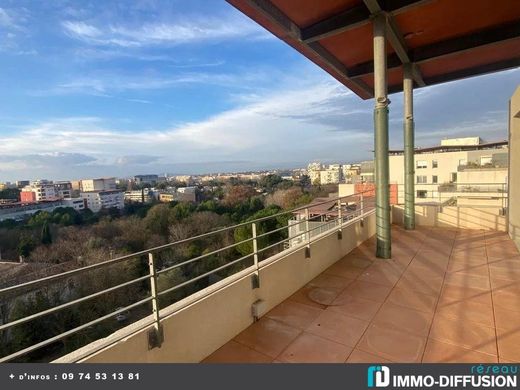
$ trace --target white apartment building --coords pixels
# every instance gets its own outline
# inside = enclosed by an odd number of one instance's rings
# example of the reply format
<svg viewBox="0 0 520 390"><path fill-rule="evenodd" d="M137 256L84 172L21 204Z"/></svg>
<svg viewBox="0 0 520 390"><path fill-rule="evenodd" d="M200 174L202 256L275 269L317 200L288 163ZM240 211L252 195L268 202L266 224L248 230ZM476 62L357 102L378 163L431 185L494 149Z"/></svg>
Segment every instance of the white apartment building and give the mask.
<svg viewBox="0 0 520 390"><path fill-rule="evenodd" d="M320 182L320 172L322 169L322 164L319 162L313 162L309 164L308 165L307 170L307 174L310 178L312 184L315 184Z"/></svg>
<svg viewBox="0 0 520 390"><path fill-rule="evenodd" d="M80 192L101 191L109 191L116 190L116 179L112 177L113 178L84 179L80 181Z"/></svg>
<svg viewBox="0 0 520 390"><path fill-rule="evenodd" d="M124 200L130 202L146 203L150 203L159 198L159 192L153 189L145 189L141 190L126 191L124 194Z"/></svg>
<svg viewBox="0 0 520 390"><path fill-rule="evenodd" d="M340 168L341 167L338 163L334 165L330 165L328 169L325 169L320 171L320 184L324 185L325 184L339 184L339 183L342 178L342 172Z"/></svg>
<svg viewBox="0 0 520 390"><path fill-rule="evenodd" d="M441 186L441 192L450 192L450 188L459 191L467 187L478 187L483 188L484 184L496 183L497 187L503 183L507 183L507 160L508 148L507 141L488 143L482 143L479 137L470 137L466 139L462 138L443 140L440 146L419 149L415 149L414 162L415 173L414 177L416 202L438 201L443 197L438 188ZM390 177L390 183L397 183L399 196L398 203L404 202L404 162L402 150L390 151L389 161ZM480 169L480 173L476 175L476 169ZM485 175L483 170L487 170Z"/></svg>
<svg viewBox="0 0 520 390"><path fill-rule="evenodd" d="M106 209L114 207L120 209L124 209L124 192L116 190L112 190L110 191L97 191L81 192L81 198L85 199L85 204L87 208L94 212L98 212L102 209Z"/></svg>
<svg viewBox="0 0 520 390"><path fill-rule="evenodd" d="M85 202L83 198L67 198L62 200L62 203L63 207L70 207L77 211L80 211L85 209Z"/></svg>
<svg viewBox="0 0 520 390"><path fill-rule="evenodd" d="M39 180L35 181L31 181L30 185L24 187L22 190L22 200L28 199L30 198L23 193L33 193L31 201L41 202L39 201L53 200L57 199L59 196L54 184L47 180Z"/></svg>

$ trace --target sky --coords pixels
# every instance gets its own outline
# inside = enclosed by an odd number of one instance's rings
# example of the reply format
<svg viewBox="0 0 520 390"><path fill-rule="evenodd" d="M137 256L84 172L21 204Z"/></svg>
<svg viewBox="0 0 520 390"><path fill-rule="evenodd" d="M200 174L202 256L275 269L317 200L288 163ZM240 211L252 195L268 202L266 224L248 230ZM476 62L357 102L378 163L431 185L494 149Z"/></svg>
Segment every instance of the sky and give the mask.
<svg viewBox="0 0 520 390"><path fill-rule="evenodd" d="M74 179L105 176L127 176L150 173L194 174L201 173L303 167L312 161L331 162L354 162L372 158L373 142L372 100L363 101L310 61L270 34L222 0L202 0L66 1L0 0L0 181L32 179ZM420 89L415 94L416 146L437 146L442 138L456 136L479 136L488 141L507 139L507 103L520 79L520 69ZM390 95L390 148L402 148L402 94Z"/></svg>

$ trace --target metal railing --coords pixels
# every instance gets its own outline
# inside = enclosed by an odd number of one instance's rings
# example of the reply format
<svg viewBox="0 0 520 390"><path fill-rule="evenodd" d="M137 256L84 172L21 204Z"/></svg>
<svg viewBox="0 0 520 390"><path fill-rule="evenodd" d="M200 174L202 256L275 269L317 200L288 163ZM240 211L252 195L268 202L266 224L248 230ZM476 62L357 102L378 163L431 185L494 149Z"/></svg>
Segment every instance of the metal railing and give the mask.
<svg viewBox="0 0 520 390"><path fill-rule="evenodd" d="M27 325L43 317L60 312L75 306L140 283L148 282L149 290L143 298L124 306L41 341L10 353L0 358L0 362L12 361L83 331L114 317L128 312L145 304L151 304L151 317L137 328L132 329L132 334L153 324L153 330L149 334L149 347L153 348L162 345L163 335L161 327L160 298L198 281L242 263L246 260L252 260L252 266L245 267L253 278L253 288L259 287L259 272L262 267L262 262L274 255L273 251L280 247L280 253L289 254L304 247L310 256L310 244L325 235L337 232L340 239L343 227L360 220L374 211L375 199L371 190L339 198L332 198L322 202L300 207L261 218L222 228L202 234L145 250L24 283L0 289L0 303L9 298L13 299L63 281L98 270L105 270L114 265L129 261L142 261L146 257L148 272L144 275L86 295L38 312L0 324L0 332L6 332L17 326ZM250 237L188 259L158 270L157 258L162 251L216 236L223 233L235 232L238 228L249 228L251 233ZM199 263L214 256L236 248L245 244L252 244L251 252L178 283L159 290L158 280L162 275L189 265ZM294 224L283 225L258 234L261 226L268 221L302 212L306 216L295 224L305 225L305 229L294 235L289 230ZM336 202L334 208L336 216L331 219L330 209L320 214L310 214L310 208L332 202ZM268 242L262 247L260 240L281 232L285 232L281 239L274 242ZM322 216L328 216L326 229L322 225L311 227L312 220ZM301 244L284 248L284 244L299 237L304 238ZM224 276L224 286L232 282L231 277L243 269ZM261 255L269 256L261 260ZM92 350L90 354L98 350Z"/></svg>
<svg viewBox="0 0 520 390"><path fill-rule="evenodd" d="M507 210L508 204L508 187L507 183L461 183L457 182L449 183L417 183L416 181L414 197L416 204L427 203L435 203L441 206L445 206L449 205L458 206L499 207ZM404 184L397 184L397 203L404 204L405 190Z"/></svg>

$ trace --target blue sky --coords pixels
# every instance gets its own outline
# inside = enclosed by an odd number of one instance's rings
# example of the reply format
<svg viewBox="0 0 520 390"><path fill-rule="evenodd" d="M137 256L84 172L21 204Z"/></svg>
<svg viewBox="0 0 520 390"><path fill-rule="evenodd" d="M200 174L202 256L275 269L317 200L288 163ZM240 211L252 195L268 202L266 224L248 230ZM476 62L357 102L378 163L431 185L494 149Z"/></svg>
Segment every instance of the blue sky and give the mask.
<svg viewBox="0 0 520 390"><path fill-rule="evenodd" d="M348 162L371 158L373 139L371 101L362 101L301 55L269 34L225 2L219 0L167 1L64 1L0 0L0 130L0 180L47 178L64 179L112 175L125 176L142 173L191 173L303 166L312 160ZM417 145L422 146L436 145L445 136L479 135L487 140L507 139L507 103L520 79L520 69L509 71L423 89L416 91L416 111ZM391 147L402 147L401 123L402 94L391 95Z"/></svg>

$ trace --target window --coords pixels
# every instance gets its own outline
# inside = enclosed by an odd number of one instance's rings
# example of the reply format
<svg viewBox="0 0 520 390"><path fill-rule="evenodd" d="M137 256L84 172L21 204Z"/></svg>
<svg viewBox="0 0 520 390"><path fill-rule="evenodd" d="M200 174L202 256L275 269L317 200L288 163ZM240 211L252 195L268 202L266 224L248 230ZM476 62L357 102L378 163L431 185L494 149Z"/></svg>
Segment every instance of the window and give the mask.
<svg viewBox="0 0 520 390"><path fill-rule="evenodd" d="M463 166L467 165L467 160L465 159L460 159L459 162L459 166Z"/></svg>
<svg viewBox="0 0 520 390"><path fill-rule="evenodd" d="M417 184L423 184L427 183L427 176L423 175L421 176L417 176Z"/></svg>
<svg viewBox="0 0 520 390"><path fill-rule="evenodd" d="M438 160L432 160L432 168L438 168Z"/></svg>
<svg viewBox="0 0 520 390"><path fill-rule="evenodd" d="M417 195L417 198L427 198L427 191L425 190L418 190L416 191Z"/></svg>
<svg viewBox="0 0 520 390"><path fill-rule="evenodd" d="M450 175L450 183L454 183L457 182L457 174L456 172L452 172Z"/></svg>
<svg viewBox="0 0 520 390"><path fill-rule="evenodd" d="M480 165L483 166L487 165L488 164L492 164L492 156L481 156L480 159Z"/></svg>
<svg viewBox="0 0 520 390"><path fill-rule="evenodd" d="M418 169L427 168L427 161L425 160L417 160L416 163L416 168Z"/></svg>
<svg viewBox="0 0 520 390"><path fill-rule="evenodd" d="M437 175L433 175L432 178L432 183L437 184L438 182L438 177Z"/></svg>

